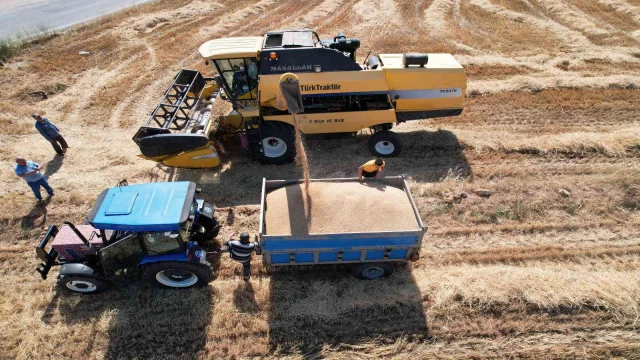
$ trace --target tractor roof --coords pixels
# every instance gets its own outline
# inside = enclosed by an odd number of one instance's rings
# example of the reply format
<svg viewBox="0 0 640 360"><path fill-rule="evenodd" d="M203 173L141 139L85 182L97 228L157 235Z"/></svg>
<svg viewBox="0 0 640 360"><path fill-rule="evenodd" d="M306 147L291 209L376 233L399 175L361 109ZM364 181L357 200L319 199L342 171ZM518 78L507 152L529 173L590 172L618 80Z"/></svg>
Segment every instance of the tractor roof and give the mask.
<svg viewBox="0 0 640 360"><path fill-rule="evenodd" d="M248 37L240 37L222 38L208 41L201 45L199 49L201 56L205 59L226 59L233 58L256 57L259 50L261 49L263 41L263 37L259 36L252 36Z"/></svg>
<svg viewBox="0 0 640 360"><path fill-rule="evenodd" d="M138 232L145 231L160 231L179 230L188 219L196 188L195 182L164 182L141 184L111 188L103 191L99 196L87 220L95 229L130 231Z"/></svg>

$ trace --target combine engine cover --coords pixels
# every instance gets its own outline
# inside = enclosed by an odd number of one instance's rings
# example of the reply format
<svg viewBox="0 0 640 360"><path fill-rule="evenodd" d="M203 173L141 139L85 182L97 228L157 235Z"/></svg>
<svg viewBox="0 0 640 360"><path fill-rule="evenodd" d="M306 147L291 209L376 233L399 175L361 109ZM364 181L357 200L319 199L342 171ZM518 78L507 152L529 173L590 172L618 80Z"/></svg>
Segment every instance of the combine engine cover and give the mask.
<svg viewBox="0 0 640 360"><path fill-rule="evenodd" d="M380 54L379 61L383 64L375 69L384 72L389 94L396 111L396 117L399 122L410 120L460 115L463 109L466 90L466 75L463 68L451 54Z"/></svg>

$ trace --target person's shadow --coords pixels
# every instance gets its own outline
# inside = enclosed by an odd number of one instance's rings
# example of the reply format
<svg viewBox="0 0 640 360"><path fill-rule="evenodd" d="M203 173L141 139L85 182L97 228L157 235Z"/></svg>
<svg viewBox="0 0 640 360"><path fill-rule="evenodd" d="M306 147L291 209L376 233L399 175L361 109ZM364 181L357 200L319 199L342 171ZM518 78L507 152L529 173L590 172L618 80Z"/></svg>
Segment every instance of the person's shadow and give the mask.
<svg viewBox="0 0 640 360"><path fill-rule="evenodd" d="M21 229L26 230L43 227L46 222L47 218L47 210L46 206L50 203L52 197L48 197L43 204L40 204L33 207L28 214L22 217L21 222Z"/></svg>
<svg viewBox="0 0 640 360"><path fill-rule="evenodd" d="M253 288L250 282L246 281L238 285L233 294L234 303L239 311L247 313L255 313L260 310L259 306L255 298L255 293Z"/></svg>
<svg viewBox="0 0 640 360"><path fill-rule="evenodd" d="M56 156L46 164L46 166L44 176L48 178L49 177L54 174L60 169L62 165L64 160L64 156Z"/></svg>

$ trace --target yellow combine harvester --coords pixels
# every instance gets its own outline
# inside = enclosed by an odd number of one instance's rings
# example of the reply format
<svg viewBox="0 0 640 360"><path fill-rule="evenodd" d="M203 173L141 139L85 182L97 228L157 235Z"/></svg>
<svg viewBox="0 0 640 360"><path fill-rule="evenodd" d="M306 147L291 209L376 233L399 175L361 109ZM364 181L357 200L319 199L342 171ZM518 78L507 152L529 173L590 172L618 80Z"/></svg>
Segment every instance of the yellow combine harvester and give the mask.
<svg viewBox="0 0 640 360"><path fill-rule="evenodd" d="M395 156L403 149L400 139L391 129L394 125L410 120L459 115L463 110L466 81L465 69L449 54L377 54L371 51L362 64L356 62L355 53L361 41L340 34L330 40L322 40L311 30L268 31L263 37L242 37L217 39L206 42L199 49L201 56L213 67L214 77L207 78L197 71L184 69L179 72L150 117L133 138L140 148L142 157L176 167L201 168L217 166L220 162L216 138L228 135L239 135L243 146L252 156L265 163L279 164L291 161L295 155L293 120L292 115L276 107L276 97L281 76L285 73L295 73L299 79L304 108L299 130L305 134L354 133L369 128L373 133L369 141L370 150L377 156ZM212 104L219 99L231 102L234 110L223 116L211 117Z"/></svg>

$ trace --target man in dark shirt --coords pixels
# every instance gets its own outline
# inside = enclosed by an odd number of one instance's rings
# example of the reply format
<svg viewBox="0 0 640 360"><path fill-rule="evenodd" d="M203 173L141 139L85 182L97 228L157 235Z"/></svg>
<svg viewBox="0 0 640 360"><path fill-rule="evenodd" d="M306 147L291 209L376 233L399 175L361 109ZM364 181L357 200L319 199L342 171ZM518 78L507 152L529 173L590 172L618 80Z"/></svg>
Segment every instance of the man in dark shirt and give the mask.
<svg viewBox="0 0 640 360"><path fill-rule="evenodd" d="M243 277L246 282L249 279L251 271L251 264L250 264L252 253L256 250L257 244L253 242L250 242L250 235L244 231L240 236L240 240L232 240L233 234L230 235L226 243L229 249L230 254L232 259L239 262L243 264Z"/></svg>
<svg viewBox="0 0 640 360"><path fill-rule="evenodd" d="M68 147L67 143L60 133L59 129L52 123L46 118L44 118L39 114L36 113L31 116L36 120L35 127L44 138L51 143L53 147L57 154L61 156L65 154Z"/></svg>

